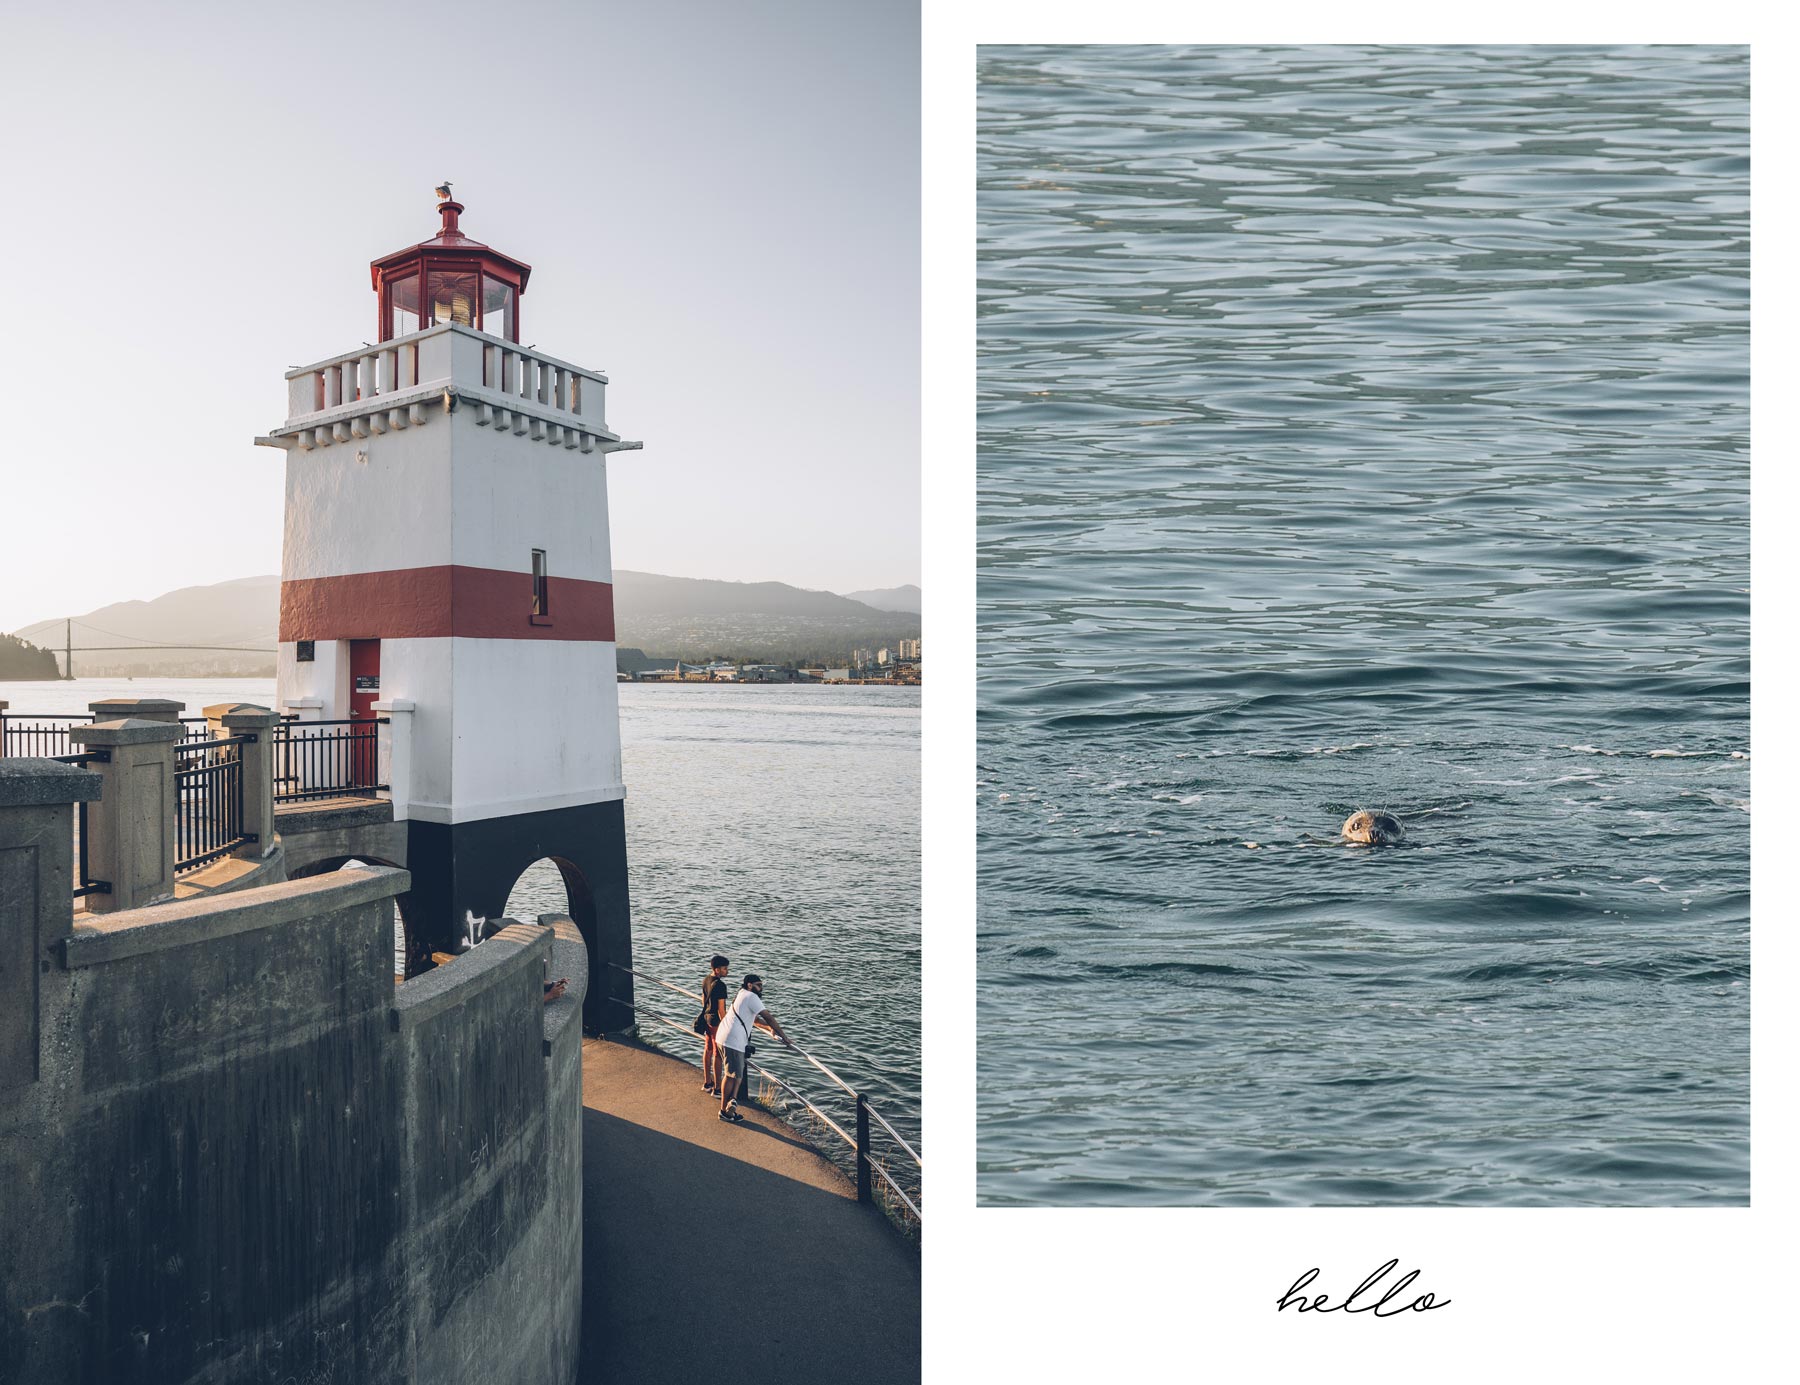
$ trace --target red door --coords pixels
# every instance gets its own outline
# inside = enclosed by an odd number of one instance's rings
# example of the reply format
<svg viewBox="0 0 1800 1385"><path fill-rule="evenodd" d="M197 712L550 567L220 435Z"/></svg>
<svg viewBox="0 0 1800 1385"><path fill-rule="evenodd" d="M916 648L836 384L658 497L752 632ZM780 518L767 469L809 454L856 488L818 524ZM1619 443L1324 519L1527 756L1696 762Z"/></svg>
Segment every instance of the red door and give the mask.
<svg viewBox="0 0 1800 1385"><path fill-rule="evenodd" d="M373 704L380 699L380 640L353 640L349 642L351 686L350 710L352 718L374 720ZM353 730L351 767L357 785L373 785L378 782L376 728L370 725L366 736Z"/></svg>
<svg viewBox="0 0 1800 1385"><path fill-rule="evenodd" d="M350 645L350 669L352 686L350 704L352 717L361 719L373 717L372 704L380 699L380 640L351 640Z"/></svg>

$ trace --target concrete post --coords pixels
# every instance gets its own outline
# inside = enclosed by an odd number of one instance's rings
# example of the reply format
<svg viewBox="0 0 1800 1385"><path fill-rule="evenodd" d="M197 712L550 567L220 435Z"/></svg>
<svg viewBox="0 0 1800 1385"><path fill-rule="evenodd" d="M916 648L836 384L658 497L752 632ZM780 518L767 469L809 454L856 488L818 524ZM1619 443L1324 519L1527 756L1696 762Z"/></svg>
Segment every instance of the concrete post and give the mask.
<svg viewBox="0 0 1800 1385"><path fill-rule="evenodd" d="M422 337L416 344L417 377L414 384L430 384L441 380L448 382L453 378L452 356L456 334L453 329L446 328Z"/></svg>
<svg viewBox="0 0 1800 1385"><path fill-rule="evenodd" d="M149 698L108 698L88 704L96 722L105 722L131 718L178 724L186 703L166 699Z"/></svg>
<svg viewBox="0 0 1800 1385"><path fill-rule="evenodd" d="M275 745L274 729L280 722L280 716L271 710L246 704L235 704L232 710L222 711L219 719L222 736L254 735L255 743L238 747L242 765L242 829L254 839L237 853L258 859L272 853L275 843L274 793ZM214 709L207 708L210 727Z"/></svg>
<svg viewBox="0 0 1800 1385"><path fill-rule="evenodd" d="M406 821L411 797L412 757L412 718L416 704L404 698L373 702L372 709L378 716L386 718L387 724L378 727L378 777L390 787L380 795L392 801L394 821Z"/></svg>
<svg viewBox="0 0 1800 1385"><path fill-rule="evenodd" d="M217 739L236 733L228 729L224 718L235 713L264 714L279 717L261 705L236 702L207 705L201 712L207 720L208 739Z"/></svg>
<svg viewBox="0 0 1800 1385"><path fill-rule="evenodd" d="M282 710L293 715L298 720L304 722L315 722L322 719L323 700L316 697L301 697L287 700Z"/></svg>
<svg viewBox="0 0 1800 1385"><path fill-rule="evenodd" d="M36 1081L39 1075L40 1013L40 979L57 945L72 932L73 842L70 804L98 799L102 789L101 775L50 759L21 757L0 759L0 1092Z"/></svg>
<svg viewBox="0 0 1800 1385"><path fill-rule="evenodd" d="M99 810L89 812L89 867L96 877L111 882L111 893L88 896L89 912L116 912L141 907L173 896L175 786L174 746L184 735L180 723L131 718L73 727L70 740L83 749L109 751L109 762L94 764L104 785Z"/></svg>

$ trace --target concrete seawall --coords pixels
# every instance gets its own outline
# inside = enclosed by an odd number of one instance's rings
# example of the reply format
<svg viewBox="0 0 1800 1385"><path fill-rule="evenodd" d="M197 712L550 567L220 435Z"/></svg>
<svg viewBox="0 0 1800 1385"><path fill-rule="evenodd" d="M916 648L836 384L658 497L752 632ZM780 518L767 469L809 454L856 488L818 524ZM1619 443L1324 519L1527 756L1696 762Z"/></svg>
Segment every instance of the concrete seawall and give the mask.
<svg viewBox="0 0 1800 1385"><path fill-rule="evenodd" d="M0 898L0 970L28 962L37 984L34 1034L14 1015L0 1056L0 1382L401 1381L572 1381L580 1333L582 1245L580 1010L587 964L578 932L567 921L512 926L452 964L396 988L392 979L391 898L409 885L403 870L357 870L121 913L92 929L70 930L66 861L8 876L26 884ZM545 1007L540 986L548 969L573 981L564 999ZM53 852L54 833L0 843Z"/></svg>

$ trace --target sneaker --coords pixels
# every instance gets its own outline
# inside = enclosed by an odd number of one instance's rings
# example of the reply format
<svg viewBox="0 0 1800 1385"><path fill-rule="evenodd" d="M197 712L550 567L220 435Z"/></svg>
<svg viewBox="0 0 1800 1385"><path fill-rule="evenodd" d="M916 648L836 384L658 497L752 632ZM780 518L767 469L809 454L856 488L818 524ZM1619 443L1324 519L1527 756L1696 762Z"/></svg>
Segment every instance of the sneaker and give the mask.
<svg viewBox="0 0 1800 1385"><path fill-rule="evenodd" d="M725 1111L721 1110L718 1117L721 1122L730 1123L742 1123L744 1118L739 1114L734 1111Z"/></svg>
<svg viewBox="0 0 1800 1385"><path fill-rule="evenodd" d="M714 1094L716 1090L715 1084L707 1083L703 1085L703 1092L709 1094Z"/></svg>

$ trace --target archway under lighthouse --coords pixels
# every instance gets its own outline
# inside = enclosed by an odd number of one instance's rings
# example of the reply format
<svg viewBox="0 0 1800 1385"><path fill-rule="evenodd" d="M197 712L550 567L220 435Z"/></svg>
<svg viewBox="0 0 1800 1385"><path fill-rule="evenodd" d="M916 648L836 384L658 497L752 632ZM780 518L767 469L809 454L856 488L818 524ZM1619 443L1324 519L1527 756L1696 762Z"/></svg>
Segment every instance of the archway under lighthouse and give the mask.
<svg viewBox="0 0 1800 1385"><path fill-rule="evenodd" d="M470 920L495 920L507 916L534 924L541 913L566 912L579 929L588 955L589 972L582 1027L590 1034L622 1032L634 1024L630 919L622 800L614 800L452 824L409 821L408 866L412 876L408 915L427 921L434 950L458 951L472 944ZM514 889L529 872L524 894L515 902Z"/></svg>
<svg viewBox="0 0 1800 1385"><path fill-rule="evenodd" d="M598 990L612 1000L612 1009L624 1009L624 1019L601 1013L598 1024L592 1005L584 1015L584 1026L589 1032L618 1031L635 1021L630 992L620 993L619 982L629 987L632 977L618 968L631 966L629 956L609 955L598 962L599 969L610 974L603 978L595 974L599 917L593 885L575 862L560 856L545 856L531 863L515 878L500 916L522 922L536 922L542 915L565 914L575 922L588 949L590 969L588 994L591 1000Z"/></svg>

